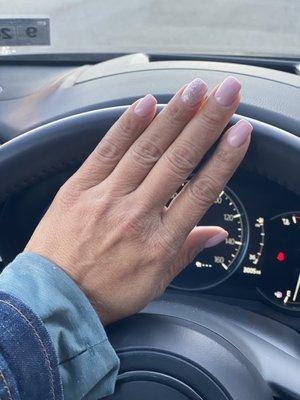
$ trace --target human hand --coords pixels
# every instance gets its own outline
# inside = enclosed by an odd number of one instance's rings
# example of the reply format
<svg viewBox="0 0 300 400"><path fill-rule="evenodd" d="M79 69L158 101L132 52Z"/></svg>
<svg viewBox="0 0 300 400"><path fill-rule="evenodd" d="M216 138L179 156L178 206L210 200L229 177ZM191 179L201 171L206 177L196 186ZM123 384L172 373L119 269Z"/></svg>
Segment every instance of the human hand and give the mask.
<svg viewBox="0 0 300 400"><path fill-rule="evenodd" d="M228 234L220 227L194 227L216 199L246 153L250 140L252 126L246 121L240 121L223 135L213 153L201 169L173 200L167 209L165 205L190 174L213 144L217 141L238 106L240 98L240 83L230 76L208 96L206 84L198 78L181 88L159 115L155 117L156 99L149 94L133 104L114 125L79 169L62 187L32 236L25 250L42 255L60 266L81 288L90 300L104 325L139 311L153 299L161 295L171 281L203 248L213 246L224 240Z"/></svg>

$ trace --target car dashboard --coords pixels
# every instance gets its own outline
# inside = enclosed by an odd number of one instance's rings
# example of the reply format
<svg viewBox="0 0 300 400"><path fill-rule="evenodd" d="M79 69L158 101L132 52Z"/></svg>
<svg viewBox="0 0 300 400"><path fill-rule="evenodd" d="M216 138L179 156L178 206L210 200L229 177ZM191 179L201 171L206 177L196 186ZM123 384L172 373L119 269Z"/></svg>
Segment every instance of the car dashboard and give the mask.
<svg viewBox="0 0 300 400"><path fill-rule="evenodd" d="M258 175L241 169L232 179L200 223L206 225L219 225L228 231L229 235L225 242L214 249L208 249L199 254L190 266L178 277L171 283L171 289L200 295L219 296L230 299L250 300L261 303L263 312L270 314L266 311L271 307L270 313L284 319L289 320L288 316L299 318L300 295L299 290L300 281L299 274L300 229L299 197L281 186Z"/></svg>
<svg viewBox="0 0 300 400"><path fill-rule="evenodd" d="M208 83L231 73L236 74L244 85L245 98L238 109L239 113L279 127L288 127L289 131L297 135L298 125L297 90L298 78L291 74L252 66L204 61L177 61L174 57L158 56L149 57L141 53L117 58L89 66L80 64L74 68L74 63L54 62L19 64L17 59L10 64L0 66L3 78L2 89L0 96L0 141L6 142L28 130L72 114L94 109L130 103L141 93L151 90L161 103L166 102L179 81L200 74ZM168 290L189 295L218 297L223 301L241 301L300 330L300 267L298 262L300 249L300 198L281 181L277 182L259 173L241 167L201 222L205 225L220 225L230 233L226 242L215 249L203 251L183 273L173 281ZM0 241L0 249L3 267L21 250L59 187L71 173L73 169L67 169L31 186L2 205ZM278 99L273 92L277 85L282 94L282 99Z"/></svg>
<svg viewBox="0 0 300 400"><path fill-rule="evenodd" d="M299 76L280 68L280 62L276 68L259 67L230 60L199 60L192 58L150 57L140 53L107 60L99 63L71 61L62 57L24 63L17 58L0 66L1 81L0 100L0 144L0 171L4 177L0 194L0 269L9 264L24 247L60 187L76 170L105 133L113 120L128 105L149 91L157 98L160 110L180 85L199 76L207 82L210 88L230 74L241 80L243 90L241 103L234 118L247 117L254 125L252 146L241 166L199 223L203 225L219 225L229 232L225 242L211 249L204 249L180 275L173 280L162 297L152 303L139 314L108 329L109 338L114 348L121 352L121 373L137 368L143 371L148 367L165 374L174 374L174 355L184 363L178 369L178 377L202 394L201 373L205 371L226 389L233 399L271 398L278 400L300 398L299 372L300 292L300 191L299 167L300 85ZM272 390L271 397L252 394L256 387L258 392L262 381L257 376L257 371ZM245 390L246 381L236 378L237 372L245 373L253 378ZM24 145L20 153L10 150L19 143ZM210 392L210 396L203 394L203 398L224 398ZM198 351L202 346L210 346L210 352ZM165 358L172 353L170 366ZM276 133L279 138L281 146L276 146ZM235 392L238 384L240 392ZM104 126L97 125L100 120Z"/></svg>
<svg viewBox="0 0 300 400"><path fill-rule="evenodd" d="M203 251L194 260L171 284L167 290L171 292L216 299L233 304L240 304L284 323L300 331L300 285L298 261L300 248L300 216L299 197L279 184L241 168L231 180L202 220L200 225L220 225L230 233L225 243ZM22 250L38 222L48 207L56 192L73 170L69 170L51 177L13 197L3 206L1 216L0 251L3 268Z"/></svg>

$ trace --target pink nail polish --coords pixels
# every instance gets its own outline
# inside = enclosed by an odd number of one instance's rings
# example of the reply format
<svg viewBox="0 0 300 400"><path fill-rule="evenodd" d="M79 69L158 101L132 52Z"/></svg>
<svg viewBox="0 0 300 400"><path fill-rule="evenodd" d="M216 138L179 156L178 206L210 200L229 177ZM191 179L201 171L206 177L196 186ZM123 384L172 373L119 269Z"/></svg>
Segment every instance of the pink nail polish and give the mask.
<svg viewBox="0 0 300 400"><path fill-rule="evenodd" d="M200 103L201 100L207 91L207 86L204 81L203 82L200 78L196 78L187 85L187 86L184 90L181 96L184 103L188 104L190 106L195 106Z"/></svg>
<svg viewBox="0 0 300 400"><path fill-rule="evenodd" d="M230 106L234 101L241 88L241 84L240 83L236 78L229 76L223 81L216 91L214 95L215 98L218 103L223 106Z"/></svg>
<svg viewBox="0 0 300 400"><path fill-rule="evenodd" d="M224 230L207 240L207 241L204 246L204 248L209 248L217 245L224 241L228 236L228 232L227 232Z"/></svg>
<svg viewBox="0 0 300 400"><path fill-rule="evenodd" d="M230 145L231 146L237 148L243 145L248 139L253 129L252 125L247 121L245 120L239 120L234 126L230 128L229 133L228 131L227 141Z"/></svg>
<svg viewBox="0 0 300 400"><path fill-rule="evenodd" d="M134 109L134 111L138 116L145 117L152 111L155 106L157 102L155 98L155 97L150 94L147 94L147 95L139 100Z"/></svg>

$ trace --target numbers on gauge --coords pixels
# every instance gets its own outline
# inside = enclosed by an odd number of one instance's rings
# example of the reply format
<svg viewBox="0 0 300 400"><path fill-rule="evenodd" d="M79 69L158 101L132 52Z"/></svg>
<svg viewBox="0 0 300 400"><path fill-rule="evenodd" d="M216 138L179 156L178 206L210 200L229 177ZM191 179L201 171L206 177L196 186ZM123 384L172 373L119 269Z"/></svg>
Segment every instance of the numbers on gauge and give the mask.
<svg viewBox="0 0 300 400"><path fill-rule="evenodd" d="M200 290L212 287L220 283L225 280L238 268L245 253L248 242L248 219L246 213L242 204L233 191L227 187L219 196L200 222L200 226L206 226L217 225L223 227L228 233L227 239L221 244L215 247L207 249L199 254L191 264L173 281L171 286L178 288L192 290Z"/></svg>
<svg viewBox="0 0 300 400"><path fill-rule="evenodd" d="M300 312L300 212L289 212L272 217L268 222L266 226L267 236L262 279L259 289L263 296L273 303L290 311Z"/></svg>
<svg viewBox="0 0 300 400"><path fill-rule="evenodd" d="M243 273L247 275L256 276L261 276L262 272L260 264L260 261L263 254L265 243L265 228L264 226L265 222L264 218L260 216L260 217L256 218L254 225L251 223L251 230L252 238L249 243L248 252L248 257L246 257L243 266Z"/></svg>

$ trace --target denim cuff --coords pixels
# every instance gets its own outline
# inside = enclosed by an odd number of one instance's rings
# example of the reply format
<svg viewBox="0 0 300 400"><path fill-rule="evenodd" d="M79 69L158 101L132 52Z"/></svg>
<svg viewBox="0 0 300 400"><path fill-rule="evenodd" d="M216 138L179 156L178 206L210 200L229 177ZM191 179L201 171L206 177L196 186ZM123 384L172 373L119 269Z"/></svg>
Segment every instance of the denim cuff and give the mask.
<svg viewBox="0 0 300 400"><path fill-rule="evenodd" d="M57 359L53 345L45 326L41 320L29 307L14 296L4 292L0 291L0 347L1 351L0 358L0 398L11 400L25 399L38 400L62 400L63 398L60 376Z"/></svg>

